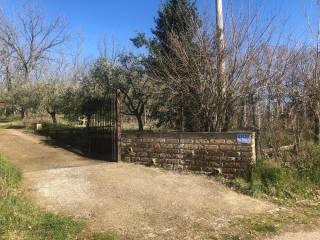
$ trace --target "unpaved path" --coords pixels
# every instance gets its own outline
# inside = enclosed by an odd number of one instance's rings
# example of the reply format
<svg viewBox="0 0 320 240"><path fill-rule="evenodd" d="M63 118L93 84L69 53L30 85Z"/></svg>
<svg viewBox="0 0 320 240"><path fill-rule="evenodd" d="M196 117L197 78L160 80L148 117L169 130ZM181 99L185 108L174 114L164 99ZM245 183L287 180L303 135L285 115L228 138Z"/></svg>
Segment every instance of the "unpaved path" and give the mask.
<svg viewBox="0 0 320 240"><path fill-rule="evenodd" d="M269 240L320 240L320 231L314 231L312 232L305 232L285 233L279 236L277 236Z"/></svg>
<svg viewBox="0 0 320 240"><path fill-rule="evenodd" d="M176 239L180 240L187 239L193 240L214 237L215 231L222 227L233 218L250 214L267 212L276 210L274 205L235 193L215 181L202 176L186 175L163 171L158 169L122 163L111 163L89 160L60 148L48 147L39 137L26 135L16 130L0 130L0 151L6 155L25 172L23 183L29 197L42 207L52 211L61 212L87 218L93 230L115 231L125 239Z"/></svg>
<svg viewBox="0 0 320 240"><path fill-rule="evenodd" d="M45 138L31 135L25 134L18 130L12 129L0 129L0 153L2 153L9 157L11 162L20 167L23 172L29 172L49 169L73 167L100 164L104 162L90 160L78 155L60 148L53 147L46 144Z"/></svg>

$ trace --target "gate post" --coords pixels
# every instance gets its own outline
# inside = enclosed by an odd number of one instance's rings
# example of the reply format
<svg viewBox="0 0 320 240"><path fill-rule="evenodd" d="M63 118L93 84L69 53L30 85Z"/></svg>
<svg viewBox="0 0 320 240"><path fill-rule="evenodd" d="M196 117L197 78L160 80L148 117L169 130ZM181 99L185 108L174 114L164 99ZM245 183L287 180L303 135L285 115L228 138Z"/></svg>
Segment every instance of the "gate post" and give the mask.
<svg viewBox="0 0 320 240"><path fill-rule="evenodd" d="M120 89L117 89L116 94L115 108L116 112L116 119L115 117L116 123L116 135L115 139L116 143L116 161L119 162L121 161L121 109L121 96Z"/></svg>

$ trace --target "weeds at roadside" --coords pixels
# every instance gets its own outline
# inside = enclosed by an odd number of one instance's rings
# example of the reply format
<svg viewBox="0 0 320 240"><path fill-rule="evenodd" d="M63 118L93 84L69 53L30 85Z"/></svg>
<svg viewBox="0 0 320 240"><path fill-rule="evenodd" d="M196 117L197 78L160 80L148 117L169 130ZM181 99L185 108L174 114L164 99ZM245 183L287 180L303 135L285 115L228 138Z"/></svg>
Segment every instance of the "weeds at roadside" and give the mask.
<svg viewBox="0 0 320 240"><path fill-rule="evenodd" d="M274 203L280 206L280 210L274 213L268 213L261 215L252 216L247 218L236 219L230 223L224 231L230 233L227 235L221 234L218 239L226 240L227 239L255 239L261 236L267 236L280 233L283 229L289 226L300 226L304 225L311 226L319 226L320 209L320 146L308 143L303 147L299 155L292 155L288 158L290 161L263 160L258 162L256 166L252 168L250 172L243 173L232 180L227 180L217 179L238 192L269 201ZM229 229L233 229L231 233Z"/></svg>
<svg viewBox="0 0 320 240"><path fill-rule="evenodd" d="M46 239L59 240L90 239L95 240L117 240L118 238L114 235L110 233L87 234L88 230L84 221L80 219L76 219L72 217L55 214L43 211L35 207L27 200L23 196L19 189L19 184L21 180L21 171L7 161L4 157L0 155L0 235L0 239L17 239L40 240L48 240Z"/></svg>

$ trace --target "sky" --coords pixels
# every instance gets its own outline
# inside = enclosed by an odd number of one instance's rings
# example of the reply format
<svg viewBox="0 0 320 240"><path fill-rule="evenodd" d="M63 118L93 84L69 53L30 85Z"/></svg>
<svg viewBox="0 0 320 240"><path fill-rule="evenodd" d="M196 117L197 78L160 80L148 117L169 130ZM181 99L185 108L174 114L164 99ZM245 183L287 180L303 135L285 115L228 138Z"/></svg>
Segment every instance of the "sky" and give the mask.
<svg viewBox="0 0 320 240"><path fill-rule="evenodd" d="M59 15L65 18L68 24L69 31L74 38L80 37L83 41L83 50L85 55L90 56L98 55L97 44L105 35L111 45L113 38L117 47L123 49L134 49L129 39L134 37L137 32L144 32L150 36L150 30L154 25L154 19L161 4L165 0L37 0L36 3L41 6L49 19ZM301 41L313 42L309 25L315 25L315 18L318 11L315 7L316 0L223 0L225 8L231 4L234 14L250 8L252 12L258 11L265 22L273 16L277 16L277 24L279 28L284 28L284 33L292 35ZM30 3L31 0L0 0L0 7L4 9L8 14L20 9L24 2ZM212 19L214 19L214 0L198 0L197 4L200 14L205 11L210 13Z"/></svg>

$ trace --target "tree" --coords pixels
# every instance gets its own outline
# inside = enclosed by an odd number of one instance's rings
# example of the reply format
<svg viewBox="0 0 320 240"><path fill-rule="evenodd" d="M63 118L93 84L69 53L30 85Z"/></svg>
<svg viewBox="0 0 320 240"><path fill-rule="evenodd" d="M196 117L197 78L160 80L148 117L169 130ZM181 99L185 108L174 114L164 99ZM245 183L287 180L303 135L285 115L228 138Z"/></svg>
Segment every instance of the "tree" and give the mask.
<svg viewBox="0 0 320 240"><path fill-rule="evenodd" d="M84 74L78 81L78 88L68 88L66 97L64 98L73 103L74 112L79 115L84 115L87 119L87 127L89 127L93 116L109 99L111 91L113 90L113 84L112 86L114 80L113 76L114 66L105 58L98 58L91 66L88 72ZM69 110L73 107L69 105ZM73 98L69 96L73 96Z"/></svg>
<svg viewBox="0 0 320 240"><path fill-rule="evenodd" d="M67 89L66 83L64 81L57 79L50 79L48 82L41 84L41 106L50 116L54 125L56 125L57 121L56 114L62 111L66 103L65 104L63 96L64 97L66 93Z"/></svg>
<svg viewBox="0 0 320 240"><path fill-rule="evenodd" d="M53 51L64 44L67 41L66 26L60 17L56 18L52 22L47 23L40 9L25 7L23 12L19 13L15 18L10 19L2 12L0 12L0 48L1 54L0 59L2 67L2 70L5 74L5 80L7 84L7 88L11 90L12 86L18 86L19 88L14 94L20 91L20 84L26 87L36 80L37 71L39 71L41 65L45 62L52 62L56 57ZM18 106L20 111L24 111L25 107ZM18 84L13 84L13 81L18 81ZM21 113L21 117L26 114ZM25 99L26 95L22 93L24 97Z"/></svg>
<svg viewBox="0 0 320 240"><path fill-rule="evenodd" d="M40 98L41 100L39 87L37 84L20 82L22 83L15 83L12 90L6 95L7 97L6 102L7 102L13 105L18 112L19 110L22 119L24 118L27 111L30 110L34 112L39 108L40 104Z"/></svg>
<svg viewBox="0 0 320 240"><path fill-rule="evenodd" d="M25 81L28 81L31 73L43 59L49 59L49 53L54 49L63 44L67 40L67 36L65 32L65 25L61 18L56 18L50 24L46 24L43 15L39 9L34 9L26 7L23 13L18 15L18 19L17 24L14 24L2 14L0 16L1 21L0 28L0 41L12 51L21 69Z"/></svg>
<svg viewBox="0 0 320 240"><path fill-rule="evenodd" d="M183 93L184 91L182 83L178 83L174 89L167 86L168 74L175 76L177 80L181 76L188 76L189 70L185 68L179 68L176 70L169 68L161 68L164 64L164 58L170 64L179 65L179 60L176 56L175 50L172 45L172 36L184 42L185 47L188 51L197 51L194 39L201 25L195 2L187 0L168 0L161 8L158 12L158 16L155 21L156 27L152 30L153 38L147 40L144 34L139 34L136 38L131 40L137 47L146 46L149 51L149 55L145 62L145 66L149 77L155 80L154 84L158 86L157 93L154 97L152 115L159 119L159 123L163 125L169 125L175 128L178 128L183 131L188 121L185 121L185 117L188 117L188 109L186 109L188 98ZM158 111L156 110L161 108L165 111ZM166 111L169 107L170 111Z"/></svg>
<svg viewBox="0 0 320 240"><path fill-rule="evenodd" d="M130 115L135 116L138 122L140 132L143 131L144 125L143 119L143 115L145 112L145 108L152 93L150 79L146 74L145 69L141 62L141 57L136 56L131 53L120 56L120 67L116 70L118 70L116 76L117 81L116 88L120 89L122 96L123 101L125 109L121 112L126 115Z"/></svg>

